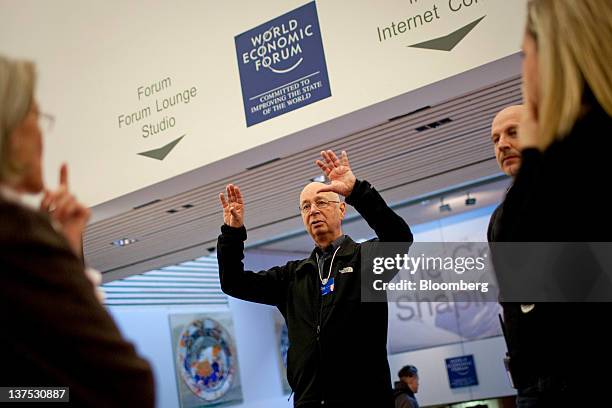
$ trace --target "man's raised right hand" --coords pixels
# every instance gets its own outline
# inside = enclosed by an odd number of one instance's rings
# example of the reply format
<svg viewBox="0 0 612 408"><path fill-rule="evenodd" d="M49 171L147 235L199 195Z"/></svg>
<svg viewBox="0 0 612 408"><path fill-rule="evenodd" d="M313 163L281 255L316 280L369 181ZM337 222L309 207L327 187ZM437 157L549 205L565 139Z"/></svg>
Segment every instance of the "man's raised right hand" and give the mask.
<svg viewBox="0 0 612 408"><path fill-rule="evenodd" d="M226 188L227 200L223 193L220 193L219 197L223 208L224 223L230 227L239 228L243 226L244 208L244 202L239 187L229 183Z"/></svg>

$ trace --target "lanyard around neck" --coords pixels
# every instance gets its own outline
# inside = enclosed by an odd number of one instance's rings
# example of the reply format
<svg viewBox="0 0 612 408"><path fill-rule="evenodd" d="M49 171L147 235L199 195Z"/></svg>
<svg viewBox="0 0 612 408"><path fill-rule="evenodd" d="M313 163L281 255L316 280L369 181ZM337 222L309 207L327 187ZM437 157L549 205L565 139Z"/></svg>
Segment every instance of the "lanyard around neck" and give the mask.
<svg viewBox="0 0 612 408"><path fill-rule="evenodd" d="M319 266L319 256L320 255L316 254L317 260L317 267L319 275L320 280L323 285L326 285L330 278L333 266L333 264L336 254L340 248L340 246L338 246L334 252L331 260L328 274L326 278L323 278L321 274L321 269Z"/></svg>

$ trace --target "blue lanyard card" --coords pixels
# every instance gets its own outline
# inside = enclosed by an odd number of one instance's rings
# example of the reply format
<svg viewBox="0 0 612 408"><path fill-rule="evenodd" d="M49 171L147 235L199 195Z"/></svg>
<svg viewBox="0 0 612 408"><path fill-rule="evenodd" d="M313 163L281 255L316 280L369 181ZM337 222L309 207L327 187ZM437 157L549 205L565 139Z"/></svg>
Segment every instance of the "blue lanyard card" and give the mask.
<svg viewBox="0 0 612 408"><path fill-rule="evenodd" d="M327 284L322 284L320 285L321 295L324 296L334 291L334 278L332 277L325 283Z"/></svg>

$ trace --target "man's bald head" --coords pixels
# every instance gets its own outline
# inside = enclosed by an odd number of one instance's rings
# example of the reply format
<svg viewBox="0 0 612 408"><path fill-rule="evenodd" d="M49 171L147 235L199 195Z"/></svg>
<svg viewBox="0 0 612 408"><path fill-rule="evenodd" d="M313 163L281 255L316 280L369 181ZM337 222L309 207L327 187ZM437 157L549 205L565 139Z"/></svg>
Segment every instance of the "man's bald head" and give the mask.
<svg viewBox="0 0 612 408"><path fill-rule="evenodd" d="M496 159L501 170L506 174L513 177L517 174L520 167L521 159L521 154L519 149L518 130L518 126L525 109L523 105L515 105L505 108L496 115L492 123L491 130L491 138L494 148Z"/></svg>
<svg viewBox="0 0 612 408"><path fill-rule="evenodd" d="M324 183L318 182L311 182L304 187L300 195L300 206L305 198L310 199L314 196L320 196L325 198L329 200L340 201L339 195L334 192L322 192L317 194L318 190L325 188L330 186Z"/></svg>
<svg viewBox="0 0 612 408"><path fill-rule="evenodd" d="M521 119L524 112L525 106L521 104L509 106L503 109L497 113L492 123L494 127L500 123L507 120L510 118L516 121Z"/></svg>
<svg viewBox="0 0 612 408"><path fill-rule="evenodd" d="M339 195L334 192L319 192L319 190L330 186L319 182L312 182L305 186L300 195L300 208L307 208L307 210L301 212L305 228L319 247L325 248L338 237L342 235L341 223L345 213L346 204L340 201Z"/></svg>

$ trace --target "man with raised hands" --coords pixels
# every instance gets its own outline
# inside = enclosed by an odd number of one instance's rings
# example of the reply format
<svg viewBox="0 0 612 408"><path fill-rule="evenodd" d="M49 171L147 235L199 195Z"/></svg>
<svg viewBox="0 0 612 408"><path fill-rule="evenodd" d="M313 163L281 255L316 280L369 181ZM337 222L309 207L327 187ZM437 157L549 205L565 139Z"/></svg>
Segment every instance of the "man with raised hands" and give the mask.
<svg viewBox="0 0 612 408"><path fill-rule="evenodd" d="M378 192L366 180L357 180L352 171L345 151L339 157L331 150L321 152L321 159L316 162L328 179L330 184L312 182L304 187L300 195L299 207L305 228L314 241L315 247L308 258L294 261L264 271L254 272L244 270L244 242L247 238L244 217L245 202L238 186L230 184L226 187L226 195L220 194L224 220L217 246L221 288L226 294L244 300L276 306L286 320L290 344L287 361L287 379L294 392L294 407L353 407L357 406L383 408L394 406L386 347L388 318L387 303L361 303L361 246L342 232L342 224L347 204L352 205L375 232L380 241L395 242L412 242L413 236L406 222L389 208Z"/></svg>

